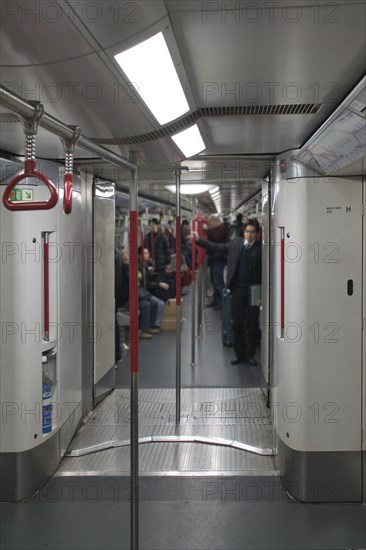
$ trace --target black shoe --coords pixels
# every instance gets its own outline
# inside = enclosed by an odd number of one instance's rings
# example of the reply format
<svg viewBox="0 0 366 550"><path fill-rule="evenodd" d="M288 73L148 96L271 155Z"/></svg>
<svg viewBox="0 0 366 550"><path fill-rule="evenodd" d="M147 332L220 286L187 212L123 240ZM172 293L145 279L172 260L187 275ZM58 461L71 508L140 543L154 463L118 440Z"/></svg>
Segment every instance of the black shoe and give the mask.
<svg viewBox="0 0 366 550"><path fill-rule="evenodd" d="M238 357L233 360L231 360L231 365L237 365L243 363L244 363L244 359L239 357Z"/></svg>
<svg viewBox="0 0 366 550"><path fill-rule="evenodd" d="M257 361L256 360L253 356L249 356L246 358L246 362L251 365L254 366L258 365Z"/></svg>
<svg viewBox="0 0 366 550"><path fill-rule="evenodd" d="M213 302L210 303L205 306L209 308L213 307L212 308L216 306L216 305L218 305Z"/></svg>

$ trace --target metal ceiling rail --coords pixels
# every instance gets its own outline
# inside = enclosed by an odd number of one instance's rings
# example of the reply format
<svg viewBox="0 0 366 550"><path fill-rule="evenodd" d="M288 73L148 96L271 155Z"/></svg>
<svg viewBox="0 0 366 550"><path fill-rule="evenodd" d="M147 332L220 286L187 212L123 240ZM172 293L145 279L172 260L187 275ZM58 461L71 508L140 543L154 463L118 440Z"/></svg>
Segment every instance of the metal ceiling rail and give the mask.
<svg viewBox="0 0 366 550"><path fill-rule="evenodd" d="M106 161L121 167L127 168L132 171L136 170L137 166L136 164L122 157L103 147L97 145L87 138L81 135L77 145L81 148L97 155ZM34 115L35 109L32 103L26 101L4 87L0 85L0 103L8 108L15 113L25 118L30 118ZM73 129L50 115L45 113L40 122L40 126L57 136L64 139L71 139L74 133Z"/></svg>

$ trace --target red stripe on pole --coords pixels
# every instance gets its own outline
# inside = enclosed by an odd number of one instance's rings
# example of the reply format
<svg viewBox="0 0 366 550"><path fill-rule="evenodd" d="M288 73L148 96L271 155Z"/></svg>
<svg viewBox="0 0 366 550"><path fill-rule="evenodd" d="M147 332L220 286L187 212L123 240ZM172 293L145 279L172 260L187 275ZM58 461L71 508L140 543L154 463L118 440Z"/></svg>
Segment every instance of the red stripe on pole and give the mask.
<svg viewBox="0 0 366 550"><path fill-rule="evenodd" d="M129 282L130 304L130 372L138 372L138 252L138 215L137 211L130 211L129 251Z"/></svg>
<svg viewBox="0 0 366 550"><path fill-rule="evenodd" d="M195 278L196 262L196 247L195 238L193 238L192 241L192 281L195 281L196 277ZM192 231L196 231L196 221L194 220L192 220Z"/></svg>
<svg viewBox="0 0 366 550"><path fill-rule="evenodd" d="M144 237L143 232L142 230L140 234L141 246L141 261L142 267L144 270L145 265L144 250Z"/></svg>
<svg viewBox="0 0 366 550"><path fill-rule="evenodd" d="M44 332L47 333L49 332L49 244L45 242L44 247Z"/></svg>
<svg viewBox="0 0 366 550"><path fill-rule="evenodd" d="M284 240L282 237L280 244L280 309L281 309L280 313L280 317L281 329L284 329L285 323L284 316L285 318L284 309L284 259L285 261L284 252Z"/></svg>
<svg viewBox="0 0 366 550"><path fill-rule="evenodd" d="M199 270L202 269L203 261L203 248L201 247L199 247L198 254L198 268ZM198 232L199 238L202 238L203 236L203 222L202 218L199 218L197 226L198 228Z"/></svg>
<svg viewBox="0 0 366 550"><path fill-rule="evenodd" d="M181 305L181 217L176 215L176 305Z"/></svg>
<svg viewBox="0 0 366 550"><path fill-rule="evenodd" d="M152 230L151 230L150 234L151 252L152 261L154 262L155 261L154 244L154 234Z"/></svg>

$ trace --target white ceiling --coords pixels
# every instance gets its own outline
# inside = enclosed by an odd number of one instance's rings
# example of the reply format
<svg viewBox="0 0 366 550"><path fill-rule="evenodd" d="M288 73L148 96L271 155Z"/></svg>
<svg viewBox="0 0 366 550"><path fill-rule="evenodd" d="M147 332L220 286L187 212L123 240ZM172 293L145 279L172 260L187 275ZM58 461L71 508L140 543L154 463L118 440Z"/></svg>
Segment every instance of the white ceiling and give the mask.
<svg viewBox="0 0 366 550"><path fill-rule="evenodd" d="M93 139L105 140L139 136L161 128L150 112L134 93L114 60L114 55L160 30L164 32L192 111L200 108L268 105L321 104L317 114L218 116L202 116L198 122L207 147L196 159L199 164L191 174L181 177L194 181L204 178L222 188L222 202L225 209L232 210L259 187L260 181L268 172L269 160L282 151L300 147L324 121L362 77L365 71L366 47L366 2L362 0L335 1L317 0L234 2L167 1L153 0L128 2L111 0L67 2L61 0L52 2L12 2L14 14L3 12L1 43L1 83L25 99L44 101L46 112L65 123L81 126L83 135ZM172 196L163 186L175 181L170 169L185 160L169 136L151 141L140 140L132 147L139 152L140 186L147 194L171 200ZM1 123L1 149L17 155L23 154L23 133L20 124ZM43 158L63 158L60 140L40 129L36 153ZM112 174L117 182L124 184L127 176L114 168L98 164L99 175L106 178ZM127 158L131 145L103 145ZM32 14L26 10L31 4L38 5L39 13ZM253 157L257 168L250 173L247 167ZM82 158L91 157L78 148L75 156ZM223 174L222 165L232 167ZM207 196L206 207L213 206ZM245 165L237 170L237 162ZM203 164L204 173L197 171Z"/></svg>

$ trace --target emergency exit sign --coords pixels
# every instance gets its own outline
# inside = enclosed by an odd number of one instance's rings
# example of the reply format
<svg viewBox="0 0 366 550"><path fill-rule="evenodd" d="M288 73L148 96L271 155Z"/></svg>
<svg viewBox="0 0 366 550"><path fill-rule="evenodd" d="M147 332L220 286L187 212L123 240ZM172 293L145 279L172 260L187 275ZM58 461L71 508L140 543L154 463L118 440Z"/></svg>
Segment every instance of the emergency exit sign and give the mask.
<svg viewBox="0 0 366 550"><path fill-rule="evenodd" d="M33 201L33 189L15 188L14 188L11 193L11 201L16 202L29 202Z"/></svg>

